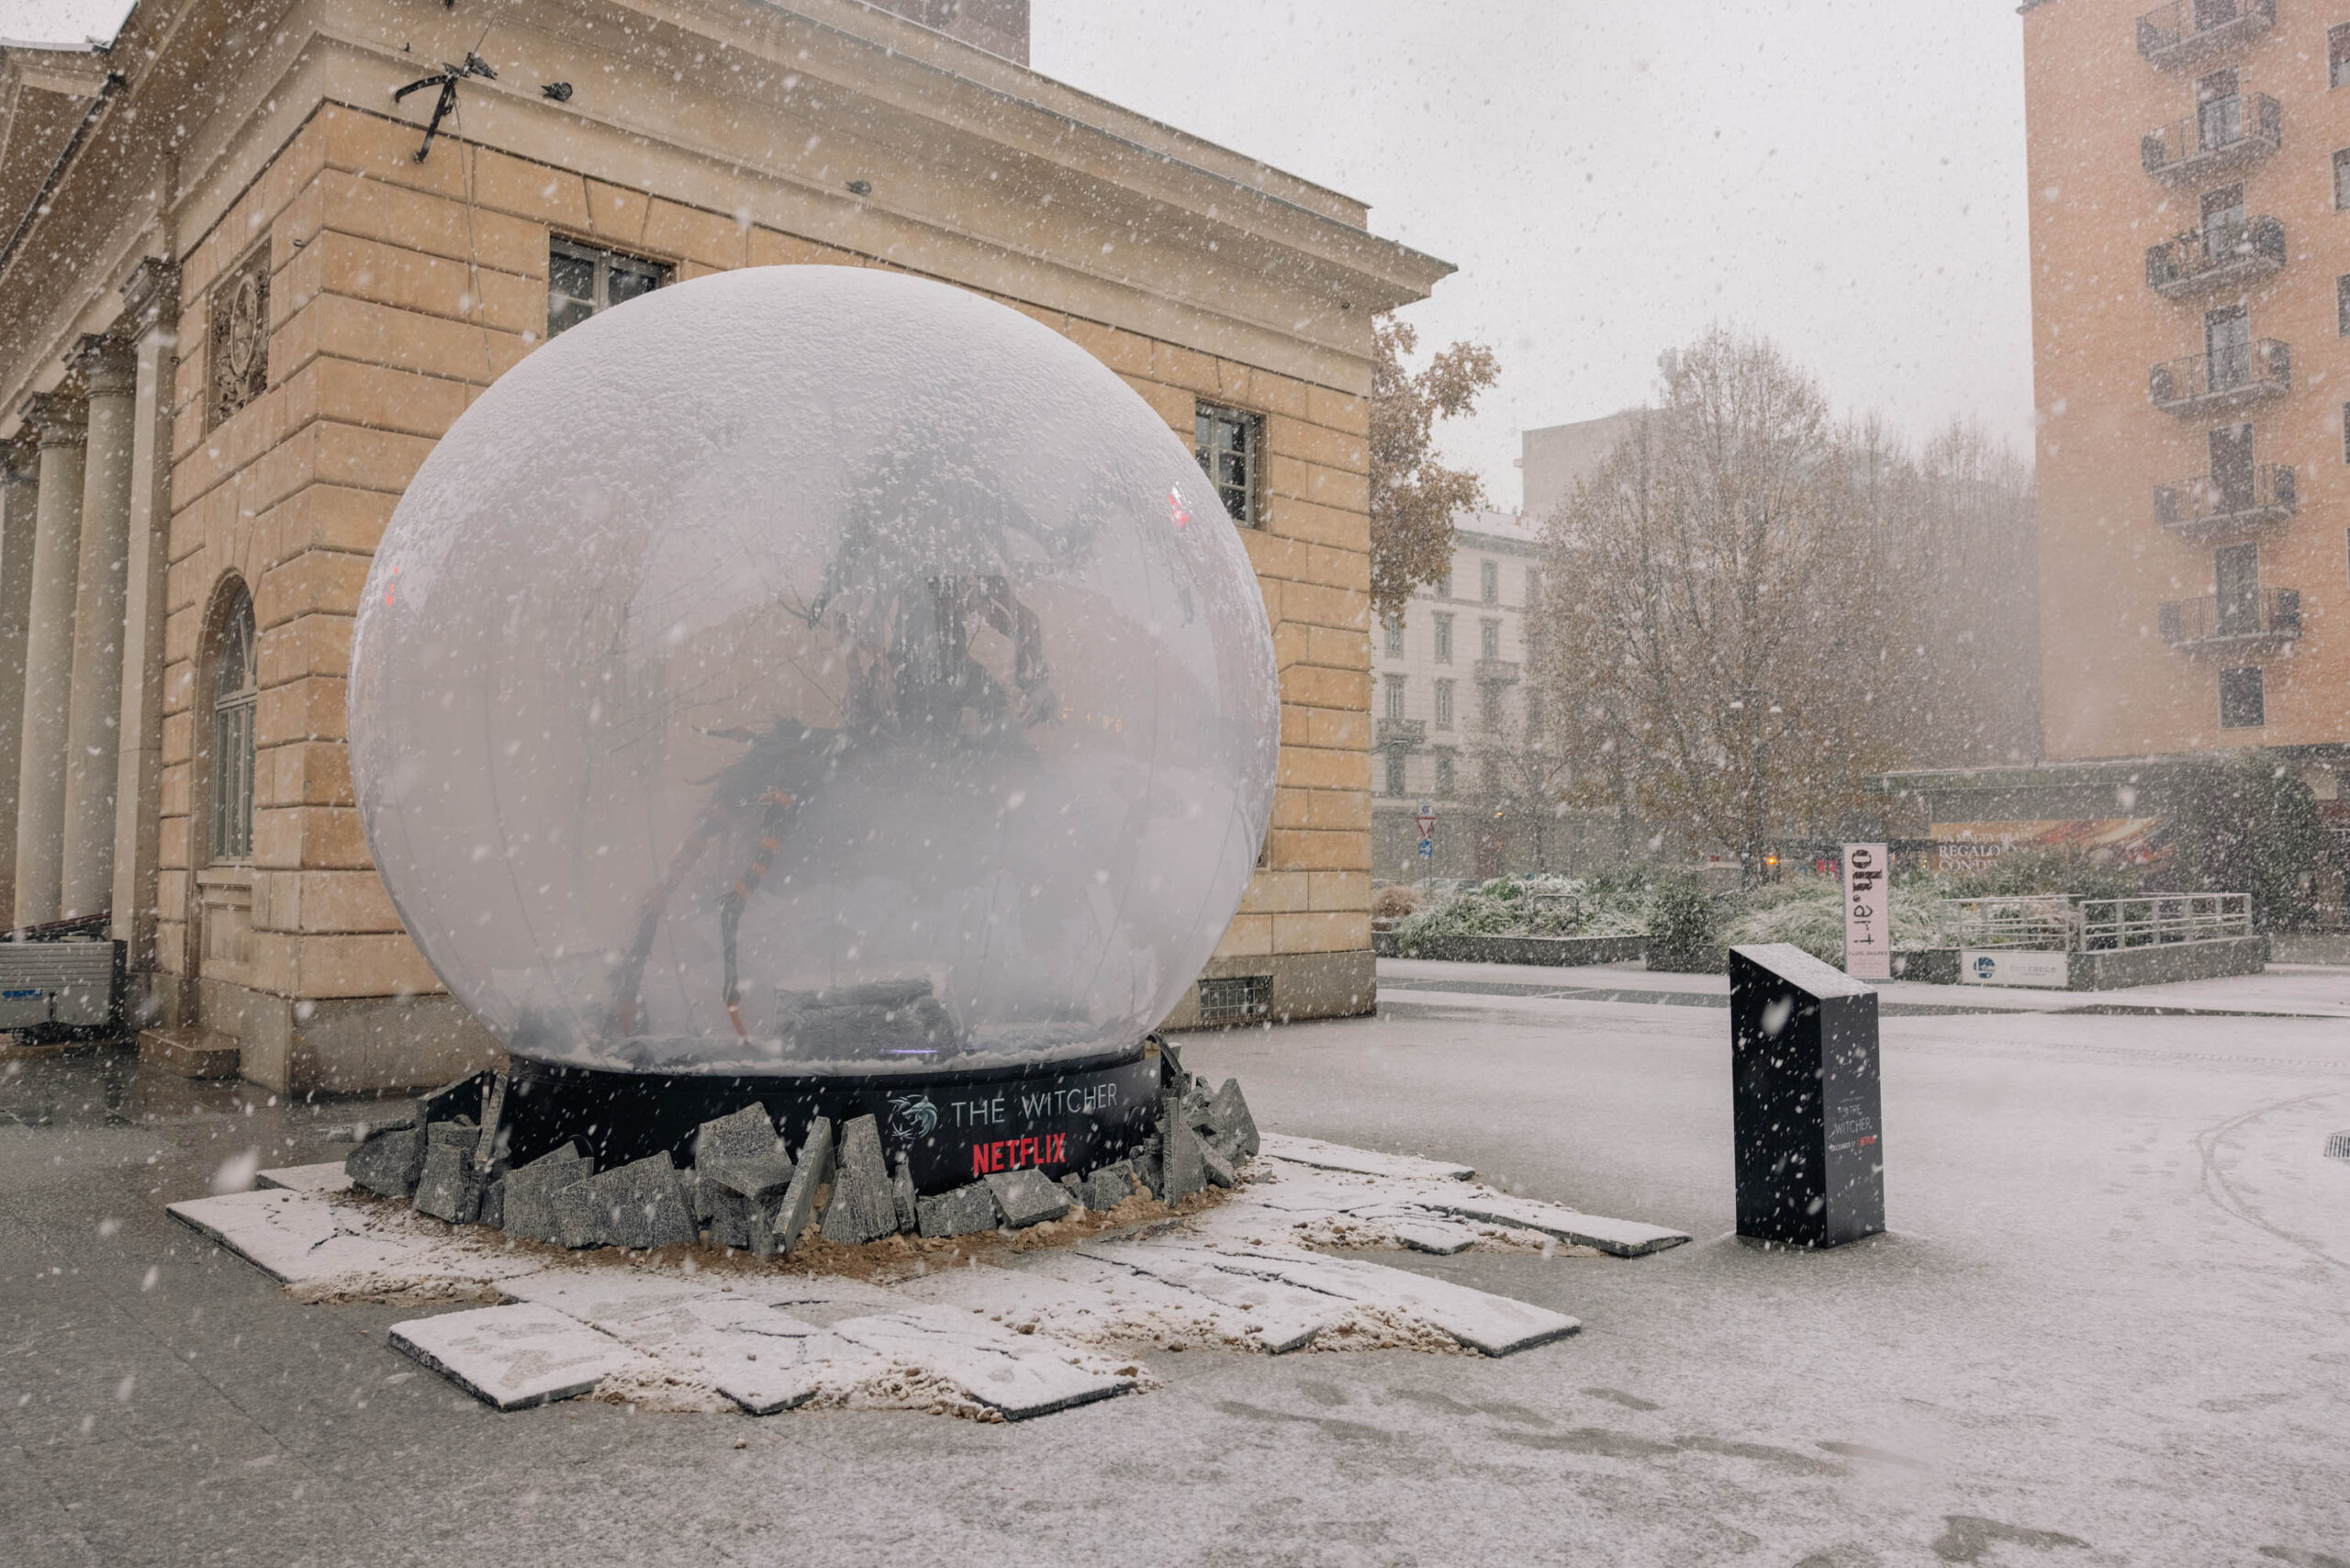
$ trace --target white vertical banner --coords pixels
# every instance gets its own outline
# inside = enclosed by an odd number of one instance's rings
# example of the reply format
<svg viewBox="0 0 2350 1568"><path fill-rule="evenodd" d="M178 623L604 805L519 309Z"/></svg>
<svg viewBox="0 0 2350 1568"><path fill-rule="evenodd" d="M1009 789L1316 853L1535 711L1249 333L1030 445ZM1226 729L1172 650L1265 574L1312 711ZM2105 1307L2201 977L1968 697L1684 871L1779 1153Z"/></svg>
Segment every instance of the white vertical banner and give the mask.
<svg viewBox="0 0 2350 1568"><path fill-rule="evenodd" d="M1892 935L1889 911L1889 857L1886 845L1844 845L1842 848L1845 924L1845 971L1855 979L1891 980Z"/></svg>

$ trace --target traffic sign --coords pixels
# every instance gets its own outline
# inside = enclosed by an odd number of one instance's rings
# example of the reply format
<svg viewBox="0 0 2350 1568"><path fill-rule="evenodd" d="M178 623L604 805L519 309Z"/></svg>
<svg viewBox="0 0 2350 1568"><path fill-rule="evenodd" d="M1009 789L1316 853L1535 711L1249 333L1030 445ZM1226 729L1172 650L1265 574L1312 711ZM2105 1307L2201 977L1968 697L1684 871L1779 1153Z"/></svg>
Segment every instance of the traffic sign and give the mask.
<svg viewBox="0 0 2350 1568"><path fill-rule="evenodd" d="M1417 853L1421 858L1432 858L1434 846L1432 838L1425 836L1420 839Z"/></svg>

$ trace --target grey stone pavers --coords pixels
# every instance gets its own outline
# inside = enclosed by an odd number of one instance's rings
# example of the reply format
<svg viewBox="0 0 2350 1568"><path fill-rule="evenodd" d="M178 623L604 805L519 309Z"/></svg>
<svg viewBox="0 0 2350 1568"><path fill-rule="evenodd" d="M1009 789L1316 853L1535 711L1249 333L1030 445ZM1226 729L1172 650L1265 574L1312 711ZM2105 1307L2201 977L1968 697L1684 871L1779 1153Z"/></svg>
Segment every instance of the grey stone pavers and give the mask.
<svg viewBox="0 0 2350 1568"><path fill-rule="evenodd" d="M916 1199L920 1234L925 1238L950 1238L997 1228L1001 1222L1001 1213L990 1186L984 1180L941 1194L923 1195Z"/></svg>
<svg viewBox="0 0 2350 1568"><path fill-rule="evenodd" d="M1229 1162L1235 1165L1259 1153L1260 1137L1237 1079L1227 1079L1209 1102L1205 1114L1209 1137Z"/></svg>
<svg viewBox="0 0 2350 1568"><path fill-rule="evenodd" d="M988 1174L983 1180L1003 1215L1005 1224L1016 1229L1066 1215L1071 1204L1069 1193L1034 1167Z"/></svg>
<svg viewBox="0 0 2350 1568"><path fill-rule="evenodd" d="M831 1181L834 1170L834 1148L832 1126L827 1118L813 1118L797 1158L794 1173L782 1199L774 1210L755 1210L751 1231L751 1249L761 1258L788 1255L814 1217L817 1190Z"/></svg>
<svg viewBox="0 0 2350 1568"><path fill-rule="evenodd" d="M554 1198L557 1192L586 1181L592 1173L592 1163L570 1143L508 1173L502 1183L503 1194L502 1227L512 1235L549 1242L561 1240L562 1232L555 1215Z"/></svg>
<svg viewBox="0 0 2350 1568"><path fill-rule="evenodd" d="M425 1131L420 1125L413 1124L373 1133L347 1158L344 1168L355 1185L387 1197L407 1200L414 1193L424 1166L427 1140Z"/></svg>
<svg viewBox="0 0 2350 1568"><path fill-rule="evenodd" d="M473 1224L478 1219L483 1183L473 1161L473 1140L469 1139L462 1146L447 1141L437 1141L429 1148L414 1197L417 1212L451 1224Z"/></svg>
<svg viewBox="0 0 2350 1568"><path fill-rule="evenodd" d="M843 1127L834 1188L823 1218L822 1233L827 1240L850 1245L870 1242L898 1233L896 1196L883 1154L876 1118L870 1114L851 1119Z"/></svg>

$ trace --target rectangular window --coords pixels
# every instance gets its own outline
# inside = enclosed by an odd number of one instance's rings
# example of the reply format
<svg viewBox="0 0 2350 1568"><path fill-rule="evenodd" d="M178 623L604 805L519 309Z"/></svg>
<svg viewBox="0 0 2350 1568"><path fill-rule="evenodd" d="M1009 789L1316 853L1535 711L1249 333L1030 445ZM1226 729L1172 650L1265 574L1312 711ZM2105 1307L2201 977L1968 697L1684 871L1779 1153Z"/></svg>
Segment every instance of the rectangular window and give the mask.
<svg viewBox="0 0 2350 1568"><path fill-rule="evenodd" d="M2329 85L2333 88L2342 87L2350 78L2350 24L2333 26L2329 30Z"/></svg>
<svg viewBox="0 0 2350 1568"><path fill-rule="evenodd" d="M1435 585L1437 598L1449 599L1452 596L1452 574L1449 566L1443 575L1439 577Z"/></svg>
<svg viewBox="0 0 2350 1568"><path fill-rule="evenodd" d="M2221 635L2256 634L2261 629L2258 545L2253 542L2221 547L2214 551L2215 622Z"/></svg>
<svg viewBox="0 0 2350 1568"><path fill-rule="evenodd" d="M1434 657L1436 662L1449 664L1452 660L1453 648L1452 633L1454 617L1449 614L1438 614L1434 617L1435 642Z"/></svg>
<svg viewBox="0 0 2350 1568"><path fill-rule="evenodd" d="M1455 761L1453 754L1449 751L1438 752L1437 758L1437 795L1440 798L1449 798L1454 793L1455 778Z"/></svg>
<svg viewBox="0 0 2350 1568"><path fill-rule="evenodd" d="M1495 561L1484 560L1480 562L1480 584L1482 603L1494 604L1498 603L1499 581L1499 568Z"/></svg>
<svg viewBox="0 0 2350 1568"><path fill-rule="evenodd" d="M1529 736L1539 734L1543 727L1544 711L1540 694L1530 689L1524 698L1525 723Z"/></svg>
<svg viewBox="0 0 2350 1568"><path fill-rule="evenodd" d="M2343 407L2343 436L2344 463L2350 463L2350 403L2344 403Z"/></svg>
<svg viewBox="0 0 2350 1568"><path fill-rule="evenodd" d="M2265 725L2264 672L2259 666L2222 670L2220 674L2220 722L2222 728L2255 728Z"/></svg>
<svg viewBox="0 0 2350 1568"><path fill-rule="evenodd" d="M1481 625L1481 657L1489 660L1497 660L1501 657L1500 649L1500 637L1501 622L1496 619L1484 619Z"/></svg>
<svg viewBox="0 0 2350 1568"><path fill-rule="evenodd" d="M1384 680L1384 716L1389 720L1401 722L1405 715L1405 677L1401 675L1388 675Z"/></svg>
<svg viewBox="0 0 2350 1568"><path fill-rule="evenodd" d="M2350 148L2335 151L2333 156L2334 202L2337 209L2350 209Z"/></svg>
<svg viewBox="0 0 2350 1568"><path fill-rule="evenodd" d="M2350 336L2350 274L2344 274L2337 277L2337 336Z"/></svg>
<svg viewBox="0 0 2350 1568"><path fill-rule="evenodd" d="M547 335L551 338L598 313L626 303L666 284L670 270L661 263L562 239L550 240Z"/></svg>
<svg viewBox="0 0 2350 1568"><path fill-rule="evenodd" d="M1450 730L1453 724L1454 693L1455 682L1449 679L1440 679L1435 682L1435 727L1440 730Z"/></svg>
<svg viewBox="0 0 2350 1568"><path fill-rule="evenodd" d="M1207 474L1227 515L1239 526L1260 527L1259 468L1262 442L1262 416L1242 410L1201 402L1195 405L1195 455L1203 470Z"/></svg>
<svg viewBox="0 0 2350 1568"><path fill-rule="evenodd" d="M1385 793L1392 798L1398 798L1406 794L1406 779L1405 776L1406 756L1402 750L1390 750L1385 756Z"/></svg>
<svg viewBox="0 0 2350 1568"><path fill-rule="evenodd" d="M1525 605L1528 610L1539 610L1541 591L1541 576L1539 568L1530 566L1526 569L1525 579Z"/></svg>
<svg viewBox="0 0 2350 1568"><path fill-rule="evenodd" d="M1491 733L1499 729L1502 689L1498 684L1487 683L1480 687L1480 722L1483 732Z"/></svg>
<svg viewBox="0 0 2350 1568"><path fill-rule="evenodd" d="M1384 620L1385 655L1390 657L1403 657L1404 651L1404 622L1402 614L1391 614Z"/></svg>
<svg viewBox="0 0 2350 1568"><path fill-rule="evenodd" d="M1497 759L1487 756L1481 763L1481 782L1483 793L1489 798L1499 796L1502 791L1500 768Z"/></svg>

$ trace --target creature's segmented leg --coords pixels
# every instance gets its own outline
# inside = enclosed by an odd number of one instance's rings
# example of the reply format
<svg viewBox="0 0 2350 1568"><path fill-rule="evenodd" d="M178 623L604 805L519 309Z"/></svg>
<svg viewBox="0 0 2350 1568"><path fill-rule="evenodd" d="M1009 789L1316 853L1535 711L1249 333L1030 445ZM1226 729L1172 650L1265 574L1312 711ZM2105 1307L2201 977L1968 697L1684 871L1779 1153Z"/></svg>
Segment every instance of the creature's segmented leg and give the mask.
<svg viewBox="0 0 2350 1568"><path fill-rule="evenodd" d="M762 797L766 806L756 851L744 876L721 901L720 914L723 970L723 1002L738 1036L747 1040L747 1031L739 1010L739 990L737 969L737 935L744 906L761 883L780 847L779 833L798 802L788 792L776 788Z"/></svg>
<svg viewBox="0 0 2350 1568"><path fill-rule="evenodd" d="M660 924L677 888L719 834L718 813L706 813L678 848L666 875L643 896L637 932L623 962L618 986L620 1029L623 1038L635 1034L640 1010L639 995L643 971Z"/></svg>

